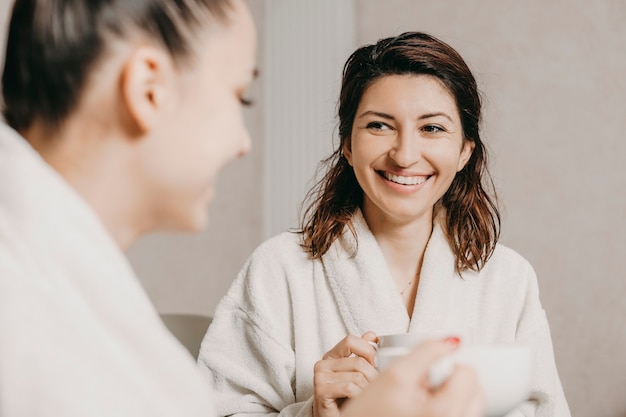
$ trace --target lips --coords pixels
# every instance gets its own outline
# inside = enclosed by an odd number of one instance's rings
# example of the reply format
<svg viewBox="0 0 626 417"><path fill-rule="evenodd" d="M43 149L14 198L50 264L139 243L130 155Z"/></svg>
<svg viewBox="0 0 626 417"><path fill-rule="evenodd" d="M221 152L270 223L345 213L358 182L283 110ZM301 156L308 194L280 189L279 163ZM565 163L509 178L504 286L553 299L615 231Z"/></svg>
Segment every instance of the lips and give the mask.
<svg viewBox="0 0 626 417"><path fill-rule="evenodd" d="M426 175L406 176L397 175L386 172L381 172L381 175L386 179L392 182L402 185L418 185L423 183L430 178L430 175Z"/></svg>

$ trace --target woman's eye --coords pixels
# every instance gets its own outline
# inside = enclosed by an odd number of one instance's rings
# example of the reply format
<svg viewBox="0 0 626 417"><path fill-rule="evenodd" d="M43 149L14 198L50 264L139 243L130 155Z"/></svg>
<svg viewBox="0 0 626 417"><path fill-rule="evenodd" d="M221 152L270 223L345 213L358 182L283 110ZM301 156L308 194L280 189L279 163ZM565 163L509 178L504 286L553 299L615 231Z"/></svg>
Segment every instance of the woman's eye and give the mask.
<svg viewBox="0 0 626 417"><path fill-rule="evenodd" d="M241 97L239 99L241 104L246 107L252 106L254 103L252 100Z"/></svg>
<svg viewBox="0 0 626 417"><path fill-rule="evenodd" d="M380 122L371 122L367 124L367 129L375 130L379 131L386 130L390 129L390 127L384 123Z"/></svg>
<svg viewBox="0 0 626 417"><path fill-rule="evenodd" d="M427 125L423 127L423 129L424 131L430 133L437 133L446 131L441 127L436 125Z"/></svg>

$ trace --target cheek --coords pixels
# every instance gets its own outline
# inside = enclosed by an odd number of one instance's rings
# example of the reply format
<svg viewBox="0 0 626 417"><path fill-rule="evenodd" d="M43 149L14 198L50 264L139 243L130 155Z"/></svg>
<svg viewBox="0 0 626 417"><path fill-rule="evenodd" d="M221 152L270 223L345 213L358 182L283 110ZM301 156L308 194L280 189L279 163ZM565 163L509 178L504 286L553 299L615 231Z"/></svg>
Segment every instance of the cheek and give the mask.
<svg viewBox="0 0 626 417"><path fill-rule="evenodd" d="M438 165L438 170L444 172L451 172L456 173L458 167L461 162L462 155L458 145L453 143L442 144L439 146L433 146L428 154L431 160Z"/></svg>
<svg viewBox="0 0 626 417"><path fill-rule="evenodd" d="M352 166L356 169L369 167L371 163L372 163L381 157L387 154L388 150L383 141L382 138L375 138L360 136L356 135L352 140L351 155L350 161Z"/></svg>
<svg viewBox="0 0 626 417"><path fill-rule="evenodd" d="M238 110L232 112L226 111L220 113L210 125L210 130L207 134L205 148L212 163L215 169L219 169L225 164L234 159L248 148L246 145L249 141L243 120Z"/></svg>

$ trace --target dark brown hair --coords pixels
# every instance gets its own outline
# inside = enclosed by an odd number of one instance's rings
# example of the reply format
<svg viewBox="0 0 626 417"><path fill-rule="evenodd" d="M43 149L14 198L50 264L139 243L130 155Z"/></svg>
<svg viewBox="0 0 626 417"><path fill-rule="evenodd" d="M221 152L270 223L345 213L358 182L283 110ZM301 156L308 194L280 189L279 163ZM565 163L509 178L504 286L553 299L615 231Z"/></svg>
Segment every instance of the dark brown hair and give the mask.
<svg viewBox="0 0 626 417"><path fill-rule="evenodd" d="M2 92L4 100L3 114L8 124L19 131L29 128L37 118L53 129L57 128L75 107L88 77L97 62L105 53L108 40L112 37L122 38L139 30L161 45L179 62L192 54L189 42L191 36L200 28L212 24L211 17L218 22L227 22L227 13L231 5L229 0L15 0L9 28L2 83Z"/></svg>
<svg viewBox="0 0 626 417"><path fill-rule="evenodd" d="M472 155L464 168L457 173L451 185L438 204L445 208L445 218L443 226L456 259L456 269L460 272L467 269L480 270L493 252L500 233L500 218L495 190L487 166L487 152L480 137L481 101L475 79L462 57L451 46L428 34L417 32L408 32L395 37L383 39L374 44L361 47L351 55L344 66L338 113L340 142L335 151L322 163L327 169L326 173L308 193L305 202L309 202L301 221L302 245L312 258L320 258L347 227L355 234L351 220L354 213L362 204L363 192L357 181L353 170L342 153L343 146L349 143L356 111L365 90L377 80L387 75L429 75L437 78L455 98L461 121L464 139L475 143Z"/></svg>

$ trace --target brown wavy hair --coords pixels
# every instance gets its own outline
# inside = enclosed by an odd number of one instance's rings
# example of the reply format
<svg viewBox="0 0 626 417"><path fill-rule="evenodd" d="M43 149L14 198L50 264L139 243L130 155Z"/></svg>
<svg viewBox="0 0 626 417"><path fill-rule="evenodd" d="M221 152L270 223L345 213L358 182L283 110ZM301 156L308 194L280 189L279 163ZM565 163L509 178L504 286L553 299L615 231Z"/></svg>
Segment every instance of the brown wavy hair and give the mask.
<svg viewBox="0 0 626 417"><path fill-rule="evenodd" d="M382 39L376 43L359 48L349 58L344 66L338 113L340 142L334 152L322 162L320 169L326 168L326 172L308 193L304 203L306 207L301 220L302 246L313 259L320 259L347 226L355 234L351 220L353 215L363 202L363 192L350 165L342 153L343 146L349 143L354 120L359 103L366 89L377 80L388 75L428 75L436 77L455 98L461 121L464 139L475 143L472 155L464 168L457 173L448 190L437 204L443 208L443 227L456 260L456 271L461 272L468 269L477 271L481 269L493 253L500 234L500 217L495 189L487 165L487 153L480 136L481 100L473 74L459 53L446 43L429 34L418 32L407 32L398 36Z"/></svg>

